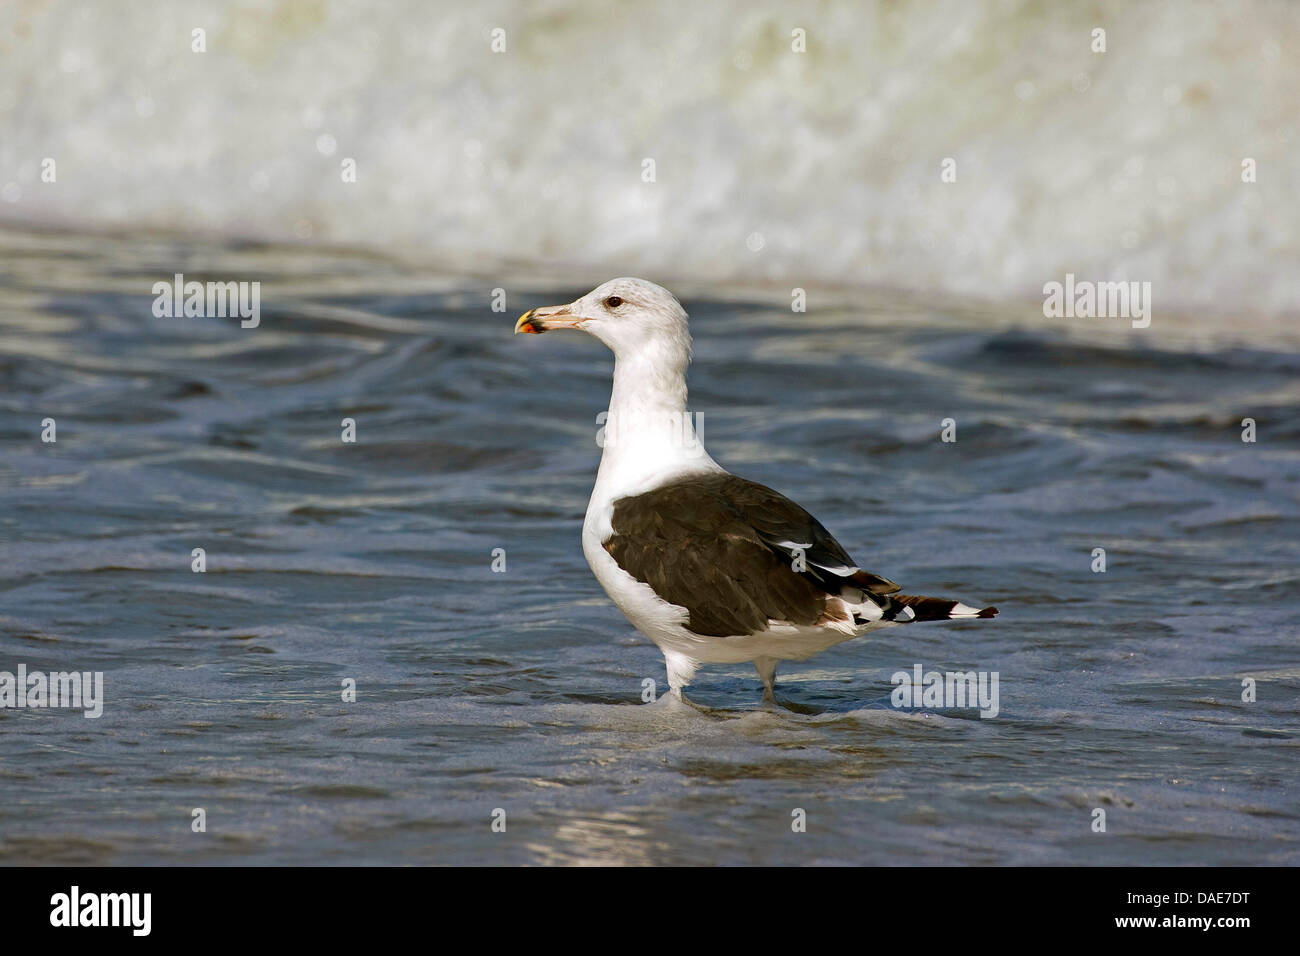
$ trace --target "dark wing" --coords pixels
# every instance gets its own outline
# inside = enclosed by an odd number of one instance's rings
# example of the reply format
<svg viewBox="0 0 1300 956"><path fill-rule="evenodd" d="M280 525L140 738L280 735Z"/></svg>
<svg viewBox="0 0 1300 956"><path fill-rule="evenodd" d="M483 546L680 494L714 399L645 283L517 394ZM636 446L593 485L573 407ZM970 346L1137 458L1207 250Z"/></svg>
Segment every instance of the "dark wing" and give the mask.
<svg viewBox="0 0 1300 956"><path fill-rule="evenodd" d="M731 475L716 476L720 493L740 511L766 544L786 555L791 563L801 551L809 573L831 593L838 595L841 587L848 583L873 594L884 595L899 591L899 586L886 578L858 568L845 550L818 520L796 503L766 486Z"/></svg>
<svg viewBox="0 0 1300 956"><path fill-rule="evenodd" d="M733 636L763 631L771 620L806 625L825 623L828 596L838 597L846 586L855 593L887 594L899 590L892 582L857 568L842 547L817 520L794 502L767 487L731 475L718 474L684 478L649 492L614 501L611 536L602 544L622 569L649 586L666 601L689 610L688 629L706 636Z"/></svg>

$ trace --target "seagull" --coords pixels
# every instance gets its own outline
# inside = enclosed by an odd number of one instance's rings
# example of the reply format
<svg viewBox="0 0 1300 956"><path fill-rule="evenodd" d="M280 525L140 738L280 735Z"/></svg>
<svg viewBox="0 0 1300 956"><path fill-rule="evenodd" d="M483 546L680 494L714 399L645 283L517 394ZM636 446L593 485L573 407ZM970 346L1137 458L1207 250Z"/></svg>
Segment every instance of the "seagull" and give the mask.
<svg viewBox="0 0 1300 956"><path fill-rule="evenodd" d="M903 594L893 581L861 568L819 521L797 503L770 488L727 472L706 453L687 407L686 370L692 355L686 312L672 293L648 280L627 277L610 280L567 305L530 309L516 321L515 334L577 329L596 337L615 353L612 395L604 425L602 457L582 528L582 551L610 600L663 652L670 691L679 701L701 663L753 663L764 685L764 702L773 703L777 662L804 660L828 648L878 629L920 621L995 617L996 607L976 608L954 600Z"/></svg>

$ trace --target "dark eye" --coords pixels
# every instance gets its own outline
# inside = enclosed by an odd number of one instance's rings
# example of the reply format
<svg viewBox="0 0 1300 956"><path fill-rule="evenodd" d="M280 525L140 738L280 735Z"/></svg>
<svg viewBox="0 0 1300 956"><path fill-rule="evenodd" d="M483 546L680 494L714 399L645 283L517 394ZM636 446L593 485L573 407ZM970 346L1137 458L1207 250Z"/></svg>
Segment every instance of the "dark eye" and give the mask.
<svg viewBox="0 0 1300 956"><path fill-rule="evenodd" d="M617 296L610 296L605 301L606 306L610 308L616 308L622 304L623 300Z"/></svg>

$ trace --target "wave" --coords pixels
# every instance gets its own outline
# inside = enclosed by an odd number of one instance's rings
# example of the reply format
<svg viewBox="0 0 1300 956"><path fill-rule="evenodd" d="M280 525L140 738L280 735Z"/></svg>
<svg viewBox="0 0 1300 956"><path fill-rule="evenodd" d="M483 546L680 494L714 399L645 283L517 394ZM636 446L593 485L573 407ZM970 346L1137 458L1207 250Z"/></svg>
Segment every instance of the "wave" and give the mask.
<svg viewBox="0 0 1300 956"><path fill-rule="evenodd" d="M1043 284L1071 273L1092 280L1151 281L1158 308L1275 315L1296 313L1300 295L1297 138L1300 86L1277 38L1300 34L1300 6L1288 4L775 3L523 3L355 5L337 0L289 0L272 5L147 2L111 7L58 0L7 4L0 19L0 221L78 228L168 229L222 236L374 246L481 273L527 264L596 280L616 273L798 286L828 283L931 291L983 300L1041 298ZM955 160L955 182L940 181L945 159ZM1095 28L1106 30L1106 52L1093 52ZM45 159L56 160L56 182L42 181ZM194 29L204 29L205 53L191 50ZM1246 159L1254 160L1257 182L1241 181ZM347 160L355 161L356 182L344 182Z"/></svg>

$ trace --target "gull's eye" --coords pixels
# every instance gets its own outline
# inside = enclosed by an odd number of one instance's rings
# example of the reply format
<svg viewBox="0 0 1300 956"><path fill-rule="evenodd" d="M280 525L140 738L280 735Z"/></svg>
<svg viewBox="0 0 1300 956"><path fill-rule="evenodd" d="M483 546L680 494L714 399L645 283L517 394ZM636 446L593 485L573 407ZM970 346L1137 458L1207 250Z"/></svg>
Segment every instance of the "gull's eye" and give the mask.
<svg viewBox="0 0 1300 956"><path fill-rule="evenodd" d="M605 301L605 305L610 308L616 308L622 304L623 300L617 296L610 296Z"/></svg>

